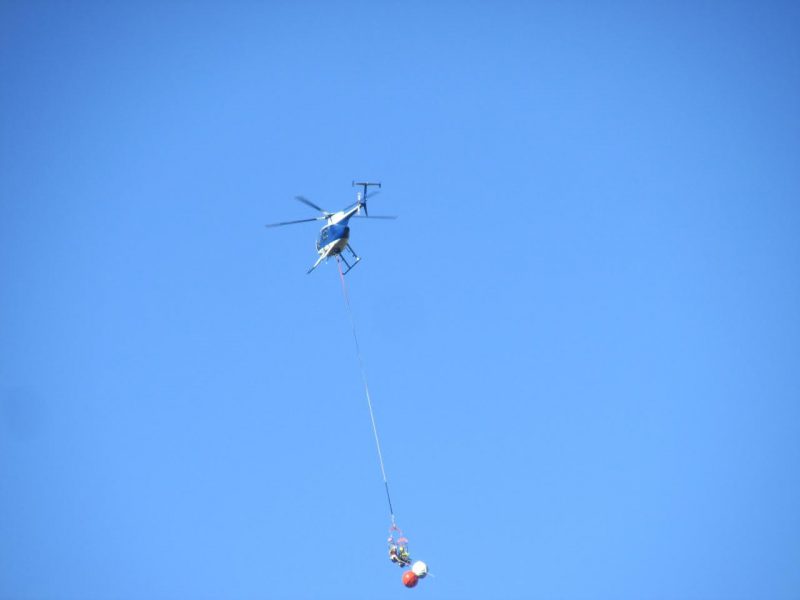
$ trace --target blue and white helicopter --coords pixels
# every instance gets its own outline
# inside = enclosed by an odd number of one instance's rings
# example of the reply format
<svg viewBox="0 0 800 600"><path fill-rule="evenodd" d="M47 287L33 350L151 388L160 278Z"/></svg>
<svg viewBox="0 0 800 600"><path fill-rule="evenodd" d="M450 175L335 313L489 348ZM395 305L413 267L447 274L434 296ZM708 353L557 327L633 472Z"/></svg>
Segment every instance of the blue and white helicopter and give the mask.
<svg viewBox="0 0 800 600"><path fill-rule="evenodd" d="M379 192L368 193L368 188L372 186L381 187L381 182L353 182L353 186L363 186L363 192L358 192L356 203L340 211L333 213L328 211L313 203L303 196L297 196L296 199L322 213L319 217L269 224L265 227L275 227L293 224L316 221L326 221L327 223L320 231L316 244L319 257L307 273L311 273L322 261L333 256L341 259L346 267L344 274L348 272L361 260L349 244L350 229L349 222L351 218L397 219L395 216L369 216L367 209L367 199ZM345 250L350 254L350 263L344 254Z"/></svg>

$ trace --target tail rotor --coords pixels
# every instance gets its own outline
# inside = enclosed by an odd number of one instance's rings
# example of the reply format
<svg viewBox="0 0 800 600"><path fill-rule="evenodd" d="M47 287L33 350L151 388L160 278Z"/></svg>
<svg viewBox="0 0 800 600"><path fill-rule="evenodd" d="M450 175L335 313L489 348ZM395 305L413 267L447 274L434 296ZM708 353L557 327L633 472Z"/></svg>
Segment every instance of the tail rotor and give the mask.
<svg viewBox="0 0 800 600"><path fill-rule="evenodd" d="M367 199L380 192L376 191L368 194L368 188L371 186L381 187L381 182L357 182L353 181L352 183L353 187L359 186L363 187L363 192L359 194L359 206L363 208L365 217L368 217L367 203Z"/></svg>

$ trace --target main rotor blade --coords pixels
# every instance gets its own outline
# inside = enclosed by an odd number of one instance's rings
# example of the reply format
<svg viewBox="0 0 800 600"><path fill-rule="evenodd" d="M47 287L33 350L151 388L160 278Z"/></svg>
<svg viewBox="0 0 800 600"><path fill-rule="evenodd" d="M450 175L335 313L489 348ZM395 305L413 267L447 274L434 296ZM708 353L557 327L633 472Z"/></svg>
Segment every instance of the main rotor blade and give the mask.
<svg viewBox="0 0 800 600"><path fill-rule="evenodd" d="M319 217L299 220L295 220L286 222L282 222L271 224L264 225L268 228L300 223L316 221L324 220L327 218L323 216L324 217Z"/></svg>
<svg viewBox="0 0 800 600"><path fill-rule="evenodd" d="M328 215L333 214L313 203L306 198L302 196L296 196L295 199L313 208L327 216Z"/></svg>
<svg viewBox="0 0 800 600"><path fill-rule="evenodd" d="M367 216L363 215L354 215L355 218L376 219L385 219L394 220L398 218L397 216L393 216L371 215Z"/></svg>

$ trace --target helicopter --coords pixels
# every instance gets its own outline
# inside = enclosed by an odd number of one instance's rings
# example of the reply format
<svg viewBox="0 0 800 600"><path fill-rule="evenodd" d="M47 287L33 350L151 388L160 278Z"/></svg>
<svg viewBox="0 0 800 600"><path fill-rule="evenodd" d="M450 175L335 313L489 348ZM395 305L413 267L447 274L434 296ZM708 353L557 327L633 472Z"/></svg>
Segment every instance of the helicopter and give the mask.
<svg viewBox="0 0 800 600"><path fill-rule="evenodd" d="M346 267L343 274L347 274L361 259L349 244L350 229L349 222L351 218L396 219L396 216L369 216L367 209L367 199L377 194L378 191L367 193L370 186L382 187L380 182L354 182L352 187L363 187L363 192L358 192L356 203L334 213L326 210L313 203L303 196L295 196L296 200L307 205L321 213L319 217L268 224L264 226L269 228L314 221L327 221L326 225L321 229L316 242L316 247L319 257L313 265L307 272L308 275L317 268L322 261L333 256L340 258Z"/></svg>

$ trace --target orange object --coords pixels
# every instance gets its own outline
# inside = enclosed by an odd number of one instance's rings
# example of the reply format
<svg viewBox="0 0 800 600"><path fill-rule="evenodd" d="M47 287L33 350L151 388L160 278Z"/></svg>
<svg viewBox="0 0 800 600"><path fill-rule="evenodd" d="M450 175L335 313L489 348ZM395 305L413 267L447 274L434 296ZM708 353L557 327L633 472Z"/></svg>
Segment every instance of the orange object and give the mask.
<svg viewBox="0 0 800 600"><path fill-rule="evenodd" d="M416 574L409 570L410 571L405 571L402 577L402 581L405 586L409 588L415 587L418 582L418 578Z"/></svg>

